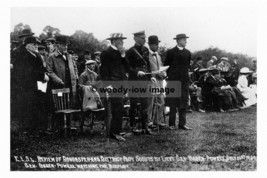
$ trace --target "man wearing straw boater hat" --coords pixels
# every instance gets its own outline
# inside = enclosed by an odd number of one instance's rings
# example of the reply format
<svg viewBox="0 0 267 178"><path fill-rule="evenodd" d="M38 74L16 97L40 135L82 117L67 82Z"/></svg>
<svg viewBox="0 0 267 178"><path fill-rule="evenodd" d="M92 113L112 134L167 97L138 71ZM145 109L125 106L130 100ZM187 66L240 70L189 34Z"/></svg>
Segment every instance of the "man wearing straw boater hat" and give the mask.
<svg viewBox="0 0 267 178"><path fill-rule="evenodd" d="M170 107L169 129L173 130L175 129L176 114L176 110L178 107L179 115L179 129L187 130L191 130L191 128L187 126L186 125L186 110L188 101L189 89L189 78L188 71L190 66L191 54L189 50L185 49L187 42L187 38L190 38L184 34L178 34L174 39L176 40L177 44L178 45L168 51L167 50L167 54L164 65L170 67L167 71L168 80L167 87L172 88L177 88L178 90L177 85L179 81L181 84L181 96L167 97L166 100L166 105Z"/></svg>
<svg viewBox="0 0 267 178"><path fill-rule="evenodd" d="M100 57L101 61L100 74L104 87L110 90L116 89L124 86L124 81L127 81L126 70L127 66L125 56L125 51L123 45L123 40L127 38L125 36L124 38L122 33L112 33L108 39L106 40L110 40L111 44L108 49L102 52ZM109 116L111 115L112 117L110 125L110 129L108 135L110 137L116 139L120 141L126 141L120 134L122 129L122 120L124 107L123 98L123 93L109 93L110 96L108 101L110 108L109 106L106 110Z"/></svg>

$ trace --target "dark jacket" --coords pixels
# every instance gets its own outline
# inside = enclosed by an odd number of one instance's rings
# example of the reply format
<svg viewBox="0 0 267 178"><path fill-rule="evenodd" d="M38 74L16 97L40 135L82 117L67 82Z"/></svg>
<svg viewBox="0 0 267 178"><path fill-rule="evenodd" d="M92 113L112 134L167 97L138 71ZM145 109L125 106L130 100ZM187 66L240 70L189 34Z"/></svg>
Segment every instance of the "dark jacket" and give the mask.
<svg viewBox="0 0 267 178"><path fill-rule="evenodd" d="M38 92L37 81L44 81L45 71L39 54L36 53L35 55L32 54L24 48L20 53L20 56L17 56L17 60L14 64L11 81L11 109L12 109L11 113L17 115L20 119L21 124L25 127L34 127L34 125L38 119L36 116L38 109L39 96Z"/></svg>
<svg viewBox="0 0 267 178"><path fill-rule="evenodd" d="M135 45L129 49L126 54L127 63L128 63L129 76L129 80L135 81L140 80L148 80L150 77L150 75L146 75L145 77L141 78L137 76L139 70L140 71L147 72L151 72L149 58L149 53L148 49L144 46L141 46ZM139 53L142 57L139 56L135 51L135 50L139 52Z"/></svg>
<svg viewBox="0 0 267 178"><path fill-rule="evenodd" d="M100 77L103 82L104 86L115 84L110 81L114 81L121 82L122 85L124 83L122 82L127 80L126 71L127 66L126 59L123 57L121 55L119 51L114 49L111 47L110 46L107 50L102 52L101 55Z"/></svg>
<svg viewBox="0 0 267 178"><path fill-rule="evenodd" d="M36 52L35 56L28 51L24 48L20 53L21 56L18 58L14 64L14 68L12 76L14 81L13 81L18 89L17 93L18 92L23 91L37 91L37 81L42 81L44 80L45 70L42 63L41 56L37 53Z"/></svg>
<svg viewBox="0 0 267 178"><path fill-rule="evenodd" d="M177 88L177 86L173 86L171 85L176 85L177 81L181 82L181 89L180 87L181 92L181 96L173 97L166 97L166 105L169 106L176 106L180 108L186 108L187 106L189 91L189 71L190 65L191 55L190 51L186 49L180 50L179 50L177 46L166 52L167 53L166 58L164 64L164 66L169 66L169 68L167 71L168 80L167 81L167 88ZM175 83L174 83L170 81L175 81Z"/></svg>

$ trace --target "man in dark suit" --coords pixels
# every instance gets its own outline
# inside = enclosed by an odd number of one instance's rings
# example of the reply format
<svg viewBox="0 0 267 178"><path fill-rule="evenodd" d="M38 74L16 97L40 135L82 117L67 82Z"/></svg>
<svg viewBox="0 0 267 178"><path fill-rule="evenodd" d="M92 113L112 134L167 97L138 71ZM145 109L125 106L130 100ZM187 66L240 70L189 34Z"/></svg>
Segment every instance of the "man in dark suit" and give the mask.
<svg viewBox="0 0 267 178"><path fill-rule="evenodd" d="M116 89L124 86L124 81L127 81L126 70L127 66L125 56L125 52L123 46L123 39L127 39L120 33L113 33L110 38L107 39L111 41L110 47L106 50L102 52L100 57L102 63L100 69L100 76L103 82L104 87L111 89ZM111 113L112 117L110 128L110 134L109 132L110 137L116 139L120 141L126 141L120 134L122 129L122 120L124 107L123 100L123 93L110 93L110 97L109 100L111 104L111 108L106 108L111 109Z"/></svg>
<svg viewBox="0 0 267 178"><path fill-rule="evenodd" d="M169 66L169 69L167 71L168 80L167 84L167 88L177 88L177 82L181 82L181 96L173 97L168 97L168 94L166 100L166 105L170 107L170 111L169 126L171 130L175 129L176 113L176 108L178 108L179 114L179 129L187 130L191 130L191 128L187 126L186 125L186 110L188 102L189 88L189 78L188 71L190 67L191 54L189 50L185 49L186 43L187 45L187 40L185 39L189 38L184 34L178 34L174 39L176 40L177 44L177 46L176 46L167 52L167 55L165 61L164 66Z"/></svg>
<svg viewBox="0 0 267 178"><path fill-rule="evenodd" d="M134 35L135 45L128 50L126 54L126 58L128 63L129 69L129 80L132 86L129 86L129 88L147 89L151 76L146 74L146 73L151 72L149 58L149 53L148 49L144 45L146 41L146 38L145 31L135 32ZM142 92L137 93L129 92L130 100L130 108L129 112L130 116L130 124L134 133L140 133L142 132L146 134L154 134L148 127L148 112L149 102L148 97L149 97L148 93L140 93ZM137 104L140 103L141 107L141 120L142 130L140 130L139 126L136 127L135 119L137 108L138 110ZM154 77L152 80L156 80Z"/></svg>
<svg viewBox="0 0 267 178"><path fill-rule="evenodd" d="M14 63L13 79L14 85L12 85L16 87L16 91L10 90L17 93L17 97L11 112L15 110L18 112L20 118L19 122L25 130L30 131L37 130L39 125L39 121L37 115L39 98L38 97L38 92L37 81L43 81L47 82L49 79L45 73L45 69L43 65L42 61L37 49L38 47L38 40L32 36L28 36L24 41L23 48L21 48L20 55L19 59Z"/></svg>

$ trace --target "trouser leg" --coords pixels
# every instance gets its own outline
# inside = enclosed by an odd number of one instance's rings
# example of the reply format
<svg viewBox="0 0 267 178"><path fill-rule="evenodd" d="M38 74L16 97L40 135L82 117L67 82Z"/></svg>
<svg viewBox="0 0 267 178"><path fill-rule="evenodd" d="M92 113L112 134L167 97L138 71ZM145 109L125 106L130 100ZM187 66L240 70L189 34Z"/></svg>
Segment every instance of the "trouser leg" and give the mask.
<svg viewBox="0 0 267 178"><path fill-rule="evenodd" d="M186 109L184 108L180 108L179 111L179 126L185 126L186 124Z"/></svg>
<svg viewBox="0 0 267 178"><path fill-rule="evenodd" d="M130 98L130 107L129 111L130 121L130 125L131 127L135 127L136 126L136 122L135 118L137 113L137 107L138 99L136 98Z"/></svg>
<svg viewBox="0 0 267 178"><path fill-rule="evenodd" d="M148 98L140 98L141 110L142 129L146 129L148 122Z"/></svg>
<svg viewBox="0 0 267 178"><path fill-rule="evenodd" d="M119 134L121 132L122 126L123 109L123 98L118 97L116 98L111 98L112 115L111 126L110 131L111 135L112 133L115 134Z"/></svg>
<svg viewBox="0 0 267 178"><path fill-rule="evenodd" d="M169 121L169 126L175 126L176 116L176 107L174 106L170 106Z"/></svg>

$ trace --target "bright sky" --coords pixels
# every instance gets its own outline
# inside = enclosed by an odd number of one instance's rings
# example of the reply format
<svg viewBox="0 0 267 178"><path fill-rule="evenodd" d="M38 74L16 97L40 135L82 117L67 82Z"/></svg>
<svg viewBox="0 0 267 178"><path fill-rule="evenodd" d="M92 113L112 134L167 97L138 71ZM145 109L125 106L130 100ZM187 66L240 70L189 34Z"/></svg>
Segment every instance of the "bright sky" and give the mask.
<svg viewBox="0 0 267 178"><path fill-rule="evenodd" d="M177 33L185 33L190 37L188 40L188 49L192 51L201 50L212 46L232 52L247 54L250 56L256 56L257 42L257 9L250 7L160 7L70 7L22 7L18 8L11 8L11 31L13 31L15 25L21 22L29 25L38 36L46 25L48 25L59 28L62 34L71 35L77 30L82 30L86 32L92 32L98 40L106 39L112 32L121 32L128 38L125 42L125 47L129 48L134 43L132 33L141 30L145 30L147 36L152 35L158 35L162 45L166 45L170 47L175 45L173 38Z"/></svg>
<svg viewBox="0 0 267 178"><path fill-rule="evenodd" d="M201 50L212 46L232 52L247 54L251 56L256 56L257 42L257 12L255 8L247 7L234 8L228 7L137 7L129 7L125 8L121 7L66 7L57 8L53 7L41 7L37 8L23 7L18 8L11 8L11 32L16 24L21 23L30 25L32 31L39 35L47 24L59 28L62 34L71 35L77 30L82 30L86 32L92 32L98 40L102 40L108 37L112 32L121 32L128 38L125 42L125 47L129 48L134 43L132 33L141 30L145 30L147 36L152 35L157 35L161 41L161 45L166 45L170 47L175 45L173 38L177 33L185 33L190 37L188 40L188 49L192 51Z"/></svg>

